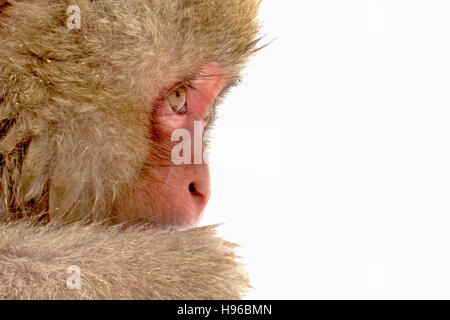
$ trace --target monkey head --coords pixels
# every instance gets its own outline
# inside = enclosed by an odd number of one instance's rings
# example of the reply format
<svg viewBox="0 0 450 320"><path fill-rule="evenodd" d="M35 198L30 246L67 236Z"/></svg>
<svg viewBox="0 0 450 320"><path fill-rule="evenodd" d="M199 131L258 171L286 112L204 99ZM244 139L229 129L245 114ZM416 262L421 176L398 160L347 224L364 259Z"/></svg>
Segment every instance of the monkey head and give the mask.
<svg viewBox="0 0 450 320"><path fill-rule="evenodd" d="M210 194L208 166L202 156L207 143L203 133L212 127L215 115L215 108L228 89L239 81L241 69L257 48L258 22L256 18L259 0L132 0L128 1L106 0L97 1L79 0L0 1L0 220L9 221L25 216L62 217L68 221L84 220L117 223L151 222L166 225L192 225L199 220ZM78 19L79 28L68 28L68 18ZM69 6L77 7L77 17L70 17Z"/></svg>

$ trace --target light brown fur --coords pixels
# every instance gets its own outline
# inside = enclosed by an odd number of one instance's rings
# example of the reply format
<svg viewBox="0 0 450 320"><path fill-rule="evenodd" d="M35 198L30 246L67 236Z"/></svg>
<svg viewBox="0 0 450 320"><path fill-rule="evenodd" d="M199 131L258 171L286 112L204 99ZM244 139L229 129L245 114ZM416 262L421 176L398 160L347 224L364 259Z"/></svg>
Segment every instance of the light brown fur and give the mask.
<svg viewBox="0 0 450 320"><path fill-rule="evenodd" d="M121 230L117 227L73 225L63 227L54 225L35 227L25 223L0 225L0 299L239 299L248 289L248 278L232 251L235 246L216 237L214 227L195 228L183 231L147 230L136 228ZM68 266L77 265L81 271L81 289L69 289L65 283L70 276L67 271Z"/></svg>

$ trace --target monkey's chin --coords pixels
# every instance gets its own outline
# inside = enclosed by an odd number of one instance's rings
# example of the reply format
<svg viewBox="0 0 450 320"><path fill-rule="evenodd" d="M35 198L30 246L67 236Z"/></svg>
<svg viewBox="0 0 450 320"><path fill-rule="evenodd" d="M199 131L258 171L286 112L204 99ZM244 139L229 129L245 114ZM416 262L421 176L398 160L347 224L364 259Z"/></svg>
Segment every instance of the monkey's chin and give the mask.
<svg viewBox="0 0 450 320"><path fill-rule="evenodd" d="M184 229L188 229L197 226L201 221L203 217L203 211L197 213L175 211L171 213L173 214L161 215L155 219L156 226L167 228Z"/></svg>
<svg viewBox="0 0 450 320"><path fill-rule="evenodd" d="M185 208L174 208L167 210L159 210L155 212L151 207L137 209L135 206L134 208L123 209L118 212L116 222L126 227L141 225L152 225L161 228L184 229L188 229L197 226L203 218L204 210L200 211L192 210Z"/></svg>

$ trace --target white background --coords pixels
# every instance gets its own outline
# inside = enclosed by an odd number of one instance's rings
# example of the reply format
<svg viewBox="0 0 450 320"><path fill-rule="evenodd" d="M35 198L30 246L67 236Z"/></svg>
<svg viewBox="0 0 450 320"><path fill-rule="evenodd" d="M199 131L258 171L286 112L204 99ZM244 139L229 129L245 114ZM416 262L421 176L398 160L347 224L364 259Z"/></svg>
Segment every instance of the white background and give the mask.
<svg viewBox="0 0 450 320"><path fill-rule="evenodd" d="M219 233L227 239L243 245L239 252L249 272L254 290L248 295L248 299L379 298L450 298L450 2L446 1L288 0L263 0L260 17L264 25L265 42L276 39L254 58L247 69L244 84L234 89L220 110L211 157L213 195L201 224L224 223Z"/></svg>

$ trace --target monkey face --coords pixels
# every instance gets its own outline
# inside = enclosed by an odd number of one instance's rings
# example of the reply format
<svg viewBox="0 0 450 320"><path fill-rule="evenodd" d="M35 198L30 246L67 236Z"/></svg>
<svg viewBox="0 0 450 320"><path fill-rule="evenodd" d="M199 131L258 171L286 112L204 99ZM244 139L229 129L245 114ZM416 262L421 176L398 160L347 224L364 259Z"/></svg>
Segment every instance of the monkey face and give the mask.
<svg viewBox="0 0 450 320"><path fill-rule="evenodd" d="M209 168L203 156L205 144L203 137L205 127L211 125L213 109L217 97L224 91L227 81L216 63L208 63L201 68L195 79L184 81L162 91L156 103L152 108L150 123L150 135L149 140L152 144L143 174L125 204L120 206L118 222L147 221L165 225L191 225L198 222L210 196Z"/></svg>

